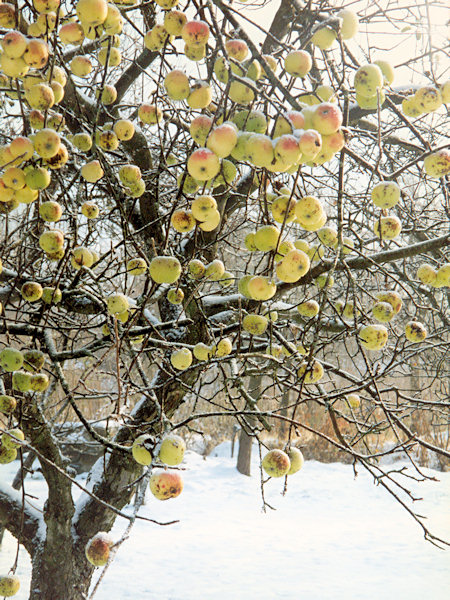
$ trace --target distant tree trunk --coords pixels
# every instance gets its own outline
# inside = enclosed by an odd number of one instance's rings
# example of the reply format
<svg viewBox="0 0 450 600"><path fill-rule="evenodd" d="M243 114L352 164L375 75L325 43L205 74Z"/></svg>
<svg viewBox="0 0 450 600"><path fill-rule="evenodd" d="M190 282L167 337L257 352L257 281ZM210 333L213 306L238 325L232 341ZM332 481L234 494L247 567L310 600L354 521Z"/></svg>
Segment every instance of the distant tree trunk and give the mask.
<svg viewBox="0 0 450 600"><path fill-rule="evenodd" d="M248 434L252 433L246 430L246 426L242 426L239 438L239 447L237 461L237 470L242 474L249 476L251 475L251 457L253 436ZM256 377L251 377L249 384L249 391L252 397L256 399L259 395L261 388L261 376ZM246 421L251 427L255 421L251 416L247 416Z"/></svg>
<svg viewBox="0 0 450 600"><path fill-rule="evenodd" d="M289 403L289 391L285 390L283 393L280 405L280 412L281 416L287 417L287 407ZM285 440L288 435L288 422L283 420L280 423L280 439Z"/></svg>

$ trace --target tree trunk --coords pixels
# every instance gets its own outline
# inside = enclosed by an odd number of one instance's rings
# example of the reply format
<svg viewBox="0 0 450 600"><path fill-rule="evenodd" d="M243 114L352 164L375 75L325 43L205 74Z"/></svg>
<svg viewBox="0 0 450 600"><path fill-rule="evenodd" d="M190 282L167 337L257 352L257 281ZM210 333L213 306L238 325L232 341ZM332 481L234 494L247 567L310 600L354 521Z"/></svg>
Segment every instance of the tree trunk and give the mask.
<svg viewBox="0 0 450 600"><path fill-rule="evenodd" d="M239 441L239 448L237 460L237 470L242 474L247 476L251 476L251 462L252 440L253 440L252 436L248 435L244 427L240 430Z"/></svg>
<svg viewBox="0 0 450 600"><path fill-rule="evenodd" d="M88 597L88 592L94 568L86 559L83 548L76 546L73 552L70 544L66 553L55 556L44 548L33 557L33 566L29 600L82 600Z"/></svg>
<svg viewBox="0 0 450 600"><path fill-rule="evenodd" d="M251 475L251 457L253 436L251 435L251 431L249 430L243 424L239 438L239 447L237 461L237 470L242 474L249 476ZM259 395L261 387L261 376L251 377L249 383L249 393L253 398L257 399ZM247 415L246 420L249 426L252 427L255 421L253 417Z"/></svg>

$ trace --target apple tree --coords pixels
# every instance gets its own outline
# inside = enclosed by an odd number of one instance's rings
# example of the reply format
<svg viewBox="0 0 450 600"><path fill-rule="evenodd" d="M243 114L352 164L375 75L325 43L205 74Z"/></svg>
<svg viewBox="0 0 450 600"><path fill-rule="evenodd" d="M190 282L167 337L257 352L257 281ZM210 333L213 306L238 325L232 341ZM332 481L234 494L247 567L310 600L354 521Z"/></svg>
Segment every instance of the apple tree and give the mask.
<svg viewBox="0 0 450 600"><path fill-rule="evenodd" d="M17 460L18 474L12 485L0 485L0 521L30 553L33 567L29 600L88 598L94 568L105 564L120 546L108 534L117 517L135 521L147 487L159 501L181 495L184 435L219 416L241 427L261 448L261 491L268 476L287 481L304 463L298 440L334 448L393 495L419 524L428 540L442 544L407 503L409 491L380 460L387 455L406 455L417 478L425 478L418 457L423 450L448 465L450 234L448 110L450 99L442 9L439 4L312 2L281 0L242 3L219 0L13 0L0 4L0 87L1 91L0 204L1 235L0 464ZM64 422L75 422L102 451L84 486L77 480L65 449ZM27 473L36 460L49 488L42 508L27 496ZM0 595L12 596L21 585L12 571L0 577ZM272 450L265 439L282 424L287 437ZM136 492L134 515L122 511ZM75 501L74 490L82 485L81 497Z"/></svg>

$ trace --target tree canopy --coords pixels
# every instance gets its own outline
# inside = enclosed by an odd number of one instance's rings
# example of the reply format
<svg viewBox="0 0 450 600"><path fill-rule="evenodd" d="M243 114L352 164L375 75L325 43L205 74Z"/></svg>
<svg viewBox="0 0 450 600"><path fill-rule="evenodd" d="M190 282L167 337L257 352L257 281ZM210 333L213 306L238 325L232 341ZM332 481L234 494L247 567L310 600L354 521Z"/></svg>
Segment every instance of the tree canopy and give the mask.
<svg viewBox="0 0 450 600"><path fill-rule="evenodd" d="M382 458L400 453L408 458L415 477L426 479L421 460L445 469L449 463L449 297L450 275L448 107L450 92L444 6L437 2L411 5L405 2L355 3L302 2L293 0L251 2L195 1L19 0L0 4L1 55L0 210L1 233L0 464L19 459L17 480L0 486L0 521L30 553L34 567L29 598L88 598L94 566L104 565L113 542L107 534L118 515L134 524L147 486L159 500L182 495L181 462L188 432L204 432L213 418L240 425L260 446L262 460L261 491L268 476L288 479L320 445L367 471L409 512L432 543L445 544L408 503L407 479L400 484ZM74 501L75 472L67 453L69 423L102 448L79 501ZM42 511L26 498L26 474L36 460L49 487ZM0 578L0 592L14 591L18 584L13 574ZM133 517L122 512L135 492L137 496Z"/></svg>

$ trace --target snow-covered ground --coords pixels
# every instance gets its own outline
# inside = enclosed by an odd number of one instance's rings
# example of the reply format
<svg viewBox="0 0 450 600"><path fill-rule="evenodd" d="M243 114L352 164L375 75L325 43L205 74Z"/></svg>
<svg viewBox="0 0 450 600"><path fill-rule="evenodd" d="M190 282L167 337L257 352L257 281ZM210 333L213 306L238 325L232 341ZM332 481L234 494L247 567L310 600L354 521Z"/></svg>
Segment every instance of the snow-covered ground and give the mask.
<svg viewBox="0 0 450 600"><path fill-rule="evenodd" d="M221 445L206 459L192 452L188 453L184 475L185 489L177 499L161 502L149 495L141 514L161 521L179 519L179 523L165 528L138 520L129 538L121 547L114 563L106 574L96 596L97 600L244 600L379 600L448 600L450 585L450 551L442 551L425 542L420 528L381 487L374 486L371 478L361 471L355 480L351 466L308 461L299 473L291 477L287 496L281 496L283 480L271 480L266 486L266 500L278 510L262 513L256 454L252 479L239 475L230 456L230 444ZM425 501L416 504L416 510L428 516L427 522L432 531L450 540L450 473L432 473L441 481L414 485L415 490ZM14 560L15 548L13 540L8 535L0 553L0 572L5 572ZM14 598L24 600L27 596L29 565L27 554L22 554L18 573L23 579L22 591ZM27 492L38 496L44 488L43 480L33 478L27 482ZM127 525L120 520L112 533L119 537ZM10 465L1 468L2 477L13 473Z"/></svg>

